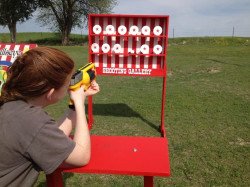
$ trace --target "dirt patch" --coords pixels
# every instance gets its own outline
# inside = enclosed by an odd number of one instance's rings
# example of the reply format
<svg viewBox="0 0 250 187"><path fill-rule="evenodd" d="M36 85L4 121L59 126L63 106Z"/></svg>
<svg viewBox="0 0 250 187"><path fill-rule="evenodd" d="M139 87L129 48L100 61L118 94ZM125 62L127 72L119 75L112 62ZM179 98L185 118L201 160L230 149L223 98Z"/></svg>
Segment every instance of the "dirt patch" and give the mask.
<svg viewBox="0 0 250 187"><path fill-rule="evenodd" d="M173 72L174 73L172 69L170 69L169 71L168 69L167 76L169 77L173 76Z"/></svg>
<svg viewBox="0 0 250 187"><path fill-rule="evenodd" d="M208 73L213 74L221 72L220 71L220 69L215 67L210 67L212 68L208 68L207 71Z"/></svg>
<svg viewBox="0 0 250 187"><path fill-rule="evenodd" d="M246 141L245 140L241 138L237 138L237 141L235 142L229 142L230 145L234 145L245 146L250 146L250 142Z"/></svg>

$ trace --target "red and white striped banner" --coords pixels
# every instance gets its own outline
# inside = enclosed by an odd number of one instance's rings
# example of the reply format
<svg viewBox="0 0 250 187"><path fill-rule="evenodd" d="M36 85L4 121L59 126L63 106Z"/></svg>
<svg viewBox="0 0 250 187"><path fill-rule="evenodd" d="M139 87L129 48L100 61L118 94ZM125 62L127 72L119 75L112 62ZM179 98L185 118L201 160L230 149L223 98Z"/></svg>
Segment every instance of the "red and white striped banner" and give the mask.
<svg viewBox="0 0 250 187"><path fill-rule="evenodd" d="M109 75L141 76L165 76L166 68L166 54L168 34L168 16L159 16L137 15L116 15L112 14L108 15L102 14L91 14L89 17L89 46L90 62L96 63L95 64L98 74ZM144 26L151 31L147 35L141 31ZM125 35L120 33L117 29L122 26L126 31ZM115 53L113 48L117 45L121 47L120 52ZM159 27L161 32L159 36L155 32ZM107 51L101 49L105 46L103 45L108 45ZM154 50L161 50L159 53ZM145 47L146 52L142 51ZM136 30L133 34L133 28ZM94 29L98 29L96 33Z"/></svg>
<svg viewBox="0 0 250 187"><path fill-rule="evenodd" d="M24 53L30 49L33 48L37 47L37 45L35 44L10 44L0 43L0 66L1 66L5 69L7 68L13 63L17 56L18 56Z"/></svg>

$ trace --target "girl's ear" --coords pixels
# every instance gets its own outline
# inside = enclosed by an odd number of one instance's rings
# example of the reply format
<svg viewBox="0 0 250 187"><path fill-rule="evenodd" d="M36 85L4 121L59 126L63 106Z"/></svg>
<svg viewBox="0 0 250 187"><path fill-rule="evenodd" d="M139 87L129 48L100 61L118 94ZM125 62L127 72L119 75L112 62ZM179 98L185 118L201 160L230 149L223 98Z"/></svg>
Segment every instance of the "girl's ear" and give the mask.
<svg viewBox="0 0 250 187"><path fill-rule="evenodd" d="M55 92L55 89L53 88L49 90L46 95L46 99L50 101L52 100L54 92Z"/></svg>

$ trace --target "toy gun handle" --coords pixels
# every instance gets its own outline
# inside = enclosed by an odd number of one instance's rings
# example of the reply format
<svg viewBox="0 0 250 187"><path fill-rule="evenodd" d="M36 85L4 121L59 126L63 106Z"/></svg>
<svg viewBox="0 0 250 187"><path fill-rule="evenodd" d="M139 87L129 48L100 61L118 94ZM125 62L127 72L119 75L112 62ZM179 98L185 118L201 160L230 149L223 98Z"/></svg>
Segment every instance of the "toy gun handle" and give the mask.
<svg viewBox="0 0 250 187"><path fill-rule="evenodd" d="M75 108L74 103L72 99L70 99L69 102L68 106L70 106L68 107L74 110ZM75 88L77 89L71 89L69 90L75 91L79 89L80 87Z"/></svg>
<svg viewBox="0 0 250 187"><path fill-rule="evenodd" d="M73 101L70 99L68 106L69 108L74 110L75 108Z"/></svg>

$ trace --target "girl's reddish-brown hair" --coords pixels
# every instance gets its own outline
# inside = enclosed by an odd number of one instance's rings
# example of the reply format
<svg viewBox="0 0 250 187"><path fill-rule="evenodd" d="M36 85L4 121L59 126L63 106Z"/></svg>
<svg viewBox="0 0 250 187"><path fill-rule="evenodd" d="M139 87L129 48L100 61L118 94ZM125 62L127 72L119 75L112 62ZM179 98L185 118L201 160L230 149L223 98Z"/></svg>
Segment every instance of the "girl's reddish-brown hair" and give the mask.
<svg viewBox="0 0 250 187"><path fill-rule="evenodd" d="M50 90L51 88L58 89L62 87L65 84L66 80L74 68L74 63L72 59L66 54L58 49L47 47L38 47L28 51L17 58L9 69L7 73L8 78L5 84L3 85L0 98L0 106L7 102L15 100L22 100L26 101L28 99L37 97L42 95Z"/></svg>

